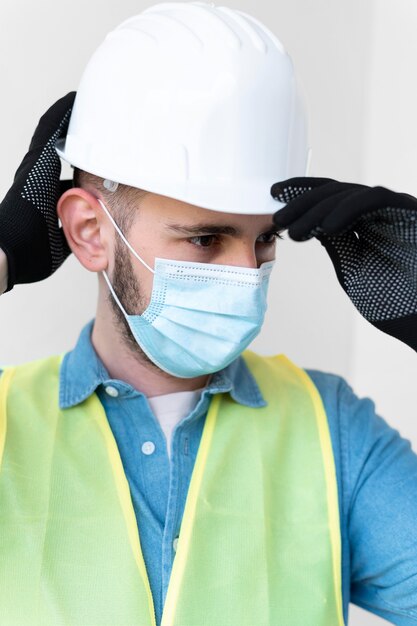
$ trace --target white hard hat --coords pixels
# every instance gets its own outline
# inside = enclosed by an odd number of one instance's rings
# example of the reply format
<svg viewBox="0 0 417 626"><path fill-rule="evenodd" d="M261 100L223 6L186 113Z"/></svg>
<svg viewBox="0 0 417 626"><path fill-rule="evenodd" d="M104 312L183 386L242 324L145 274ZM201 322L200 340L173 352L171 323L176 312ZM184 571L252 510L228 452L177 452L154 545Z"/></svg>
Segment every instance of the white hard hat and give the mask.
<svg viewBox="0 0 417 626"><path fill-rule="evenodd" d="M57 145L58 154L75 167L104 178L217 211L247 214L272 214L282 205L270 196L272 183L294 176L305 176L308 156L306 121L291 61L279 40L259 21L243 12L202 2L166 2L151 7L124 22L109 34L88 63L79 86L70 121L67 137Z"/></svg>

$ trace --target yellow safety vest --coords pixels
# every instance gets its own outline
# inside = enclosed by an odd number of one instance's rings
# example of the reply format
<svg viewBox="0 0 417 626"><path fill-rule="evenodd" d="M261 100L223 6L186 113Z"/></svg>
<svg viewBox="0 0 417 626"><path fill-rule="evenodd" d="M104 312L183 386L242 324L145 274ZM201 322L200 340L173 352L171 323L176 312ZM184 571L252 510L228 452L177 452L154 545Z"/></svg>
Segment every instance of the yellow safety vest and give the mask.
<svg viewBox="0 0 417 626"><path fill-rule="evenodd" d="M256 410L236 403L228 394L217 394L211 402L191 480L161 626L342 626L340 533L336 477L327 420L319 394L308 376L283 357L264 358L247 351L244 356L268 404ZM58 402L60 357L54 357L6 370L0 379L0 625L14 626L155 626L153 601L140 544L136 519L119 453L102 406L95 393L78 405L61 411Z"/></svg>

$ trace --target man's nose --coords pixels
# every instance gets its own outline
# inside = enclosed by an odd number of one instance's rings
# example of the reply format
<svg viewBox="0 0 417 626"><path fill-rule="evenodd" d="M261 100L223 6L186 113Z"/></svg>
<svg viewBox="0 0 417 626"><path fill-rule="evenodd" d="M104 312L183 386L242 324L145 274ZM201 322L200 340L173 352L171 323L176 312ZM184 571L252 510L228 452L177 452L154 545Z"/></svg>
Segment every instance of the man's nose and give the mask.
<svg viewBox="0 0 417 626"><path fill-rule="evenodd" d="M255 269L259 267L260 263L257 257L254 243L248 243L237 245L235 249L231 253L225 263L226 264L239 267L245 267Z"/></svg>

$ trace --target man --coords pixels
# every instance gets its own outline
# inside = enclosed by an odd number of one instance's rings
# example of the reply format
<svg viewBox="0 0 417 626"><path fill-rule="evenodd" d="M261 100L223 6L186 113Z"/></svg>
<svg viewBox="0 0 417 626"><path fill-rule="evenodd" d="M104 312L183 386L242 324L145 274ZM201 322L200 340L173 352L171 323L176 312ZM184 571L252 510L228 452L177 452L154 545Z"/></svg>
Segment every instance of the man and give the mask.
<svg viewBox="0 0 417 626"><path fill-rule="evenodd" d="M317 235L331 252L343 285L367 314L366 294L373 303L371 321L388 320L390 332L413 346L413 296L413 254L414 199L386 192L375 208L375 191L328 181L299 179L271 184L277 179L304 174L307 152L302 118L289 62L279 43L265 27L244 14L198 2L156 5L117 28L93 57L77 92L58 101L41 120L29 150L0 209L1 276L4 288L44 278L57 269L71 249L85 268L99 275L97 318L83 330L74 351L4 371L0 379L2 467L0 482L0 622L13 626L25 624L226 626L241 625L331 626L346 623L350 600L397 624L417 624L416 514L417 459L406 442L375 414L372 402L358 400L342 379L314 371L305 372L282 358L262 358L244 350L261 329L278 225L299 240ZM380 301L367 289L358 289L371 274L372 264L358 276L357 241L366 240L373 223L394 232L387 250L380 233L377 247L403 280L400 306L380 315ZM339 191L349 207L361 205L361 213L327 220ZM60 183L56 143L59 151L75 168L74 187ZM351 202L358 190L372 196L368 202ZM386 275L375 251L371 257L381 275ZM394 226L379 218L388 211ZM405 222L409 247L401 238ZM280 201L287 205L272 219Z"/></svg>

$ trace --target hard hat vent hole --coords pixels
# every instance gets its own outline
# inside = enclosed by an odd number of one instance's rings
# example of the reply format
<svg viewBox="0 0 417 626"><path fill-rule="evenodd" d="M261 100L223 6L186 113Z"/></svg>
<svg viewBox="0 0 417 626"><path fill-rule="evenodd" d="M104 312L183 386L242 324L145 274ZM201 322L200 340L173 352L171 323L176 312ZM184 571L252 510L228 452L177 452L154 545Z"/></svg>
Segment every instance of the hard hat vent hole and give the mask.
<svg viewBox="0 0 417 626"><path fill-rule="evenodd" d="M108 179L104 179L103 184L104 188L111 192L115 192L116 191L118 187L118 183L114 181Z"/></svg>

